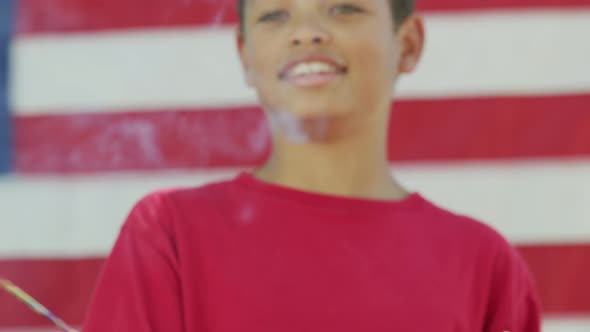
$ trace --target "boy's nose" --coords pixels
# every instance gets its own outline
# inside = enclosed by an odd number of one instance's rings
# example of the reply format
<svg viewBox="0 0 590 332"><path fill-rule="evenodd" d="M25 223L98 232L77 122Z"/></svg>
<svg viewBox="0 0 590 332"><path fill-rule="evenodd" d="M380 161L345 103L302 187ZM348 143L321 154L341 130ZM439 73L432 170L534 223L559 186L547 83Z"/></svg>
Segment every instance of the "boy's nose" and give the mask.
<svg viewBox="0 0 590 332"><path fill-rule="evenodd" d="M319 45L327 43L331 39L328 33L317 27L307 26L300 26L294 32L291 37L291 41L290 42L291 46L308 45Z"/></svg>

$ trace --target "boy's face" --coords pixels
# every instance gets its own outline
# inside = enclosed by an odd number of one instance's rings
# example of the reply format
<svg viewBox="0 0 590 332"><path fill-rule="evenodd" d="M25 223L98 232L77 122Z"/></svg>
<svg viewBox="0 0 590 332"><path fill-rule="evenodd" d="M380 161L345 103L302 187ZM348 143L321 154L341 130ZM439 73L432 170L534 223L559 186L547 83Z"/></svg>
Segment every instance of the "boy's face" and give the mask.
<svg viewBox="0 0 590 332"><path fill-rule="evenodd" d="M389 0L247 0L244 21L244 35L238 35L238 47L248 83L256 89L263 107L268 111L288 111L300 117L343 115L352 112L388 109L395 81L400 72L411 71L418 60L422 47L422 24L420 20L405 23L395 34Z"/></svg>

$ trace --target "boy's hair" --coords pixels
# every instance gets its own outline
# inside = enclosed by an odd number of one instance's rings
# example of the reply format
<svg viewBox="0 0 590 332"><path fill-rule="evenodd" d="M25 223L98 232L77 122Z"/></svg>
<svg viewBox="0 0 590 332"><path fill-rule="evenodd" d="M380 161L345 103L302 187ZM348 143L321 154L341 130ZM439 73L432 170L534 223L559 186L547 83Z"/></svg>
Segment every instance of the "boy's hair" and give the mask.
<svg viewBox="0 0 590 332"><path fill-rule="evenodd" d="M387 0L390 4L391 9L392 13L392 17L395 23L396 30L405 20L408 17L414 12L415 8L415 0ZM240 30L244 33L244 16L245 0L238 0L238 12L240 21Z"/></svg>

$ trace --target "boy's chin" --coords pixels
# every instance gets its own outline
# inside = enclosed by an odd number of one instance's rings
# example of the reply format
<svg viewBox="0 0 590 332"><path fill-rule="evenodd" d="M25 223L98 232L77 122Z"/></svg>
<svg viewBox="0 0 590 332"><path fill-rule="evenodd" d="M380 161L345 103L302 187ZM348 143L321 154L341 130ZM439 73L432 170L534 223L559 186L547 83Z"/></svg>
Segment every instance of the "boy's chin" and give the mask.
<svg viewBox="0 0 590 332"><path fill-rule="evenodd" d="M321 109L295 109L279 111L277 110L267 112L267 117L270 123L273 132L277 133L291 141L297 143L324 142L332 141L349 135L349 133L355 126L354 124L358 123L359 115L349 109L333 109L329 110Z"/></svg>
<svg viewBox="0 0 590 332"><path fill-rule="evenodd" d="M290 114L295 117L302 119L327 118L336 117L341 117L346 115L352 113L352 111L349 107L345 107L334 105L298 105L298 106L286 108L278 109L276 110L280 113L285 112Z"/></svg>

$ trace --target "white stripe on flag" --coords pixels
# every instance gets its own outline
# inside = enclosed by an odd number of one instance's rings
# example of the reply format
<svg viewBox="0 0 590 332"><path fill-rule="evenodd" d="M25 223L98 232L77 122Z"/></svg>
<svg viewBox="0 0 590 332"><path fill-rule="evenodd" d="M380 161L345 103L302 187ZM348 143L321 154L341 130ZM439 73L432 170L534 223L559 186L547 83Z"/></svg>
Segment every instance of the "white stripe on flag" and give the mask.
<svg viewBox="0 0 590 332"><path fill-rule="evenodd" d="M254 92L246 87L237 57L233 27L215 28L194 28L180 29L148 29L144 30L23 37L12 42L12 108L22 114L32 114L58 112L89 112L109 110L166 109L178 107L210 107L252 104L256 101ZM590 9L573 10L500 12L445 14L433 14L426 16L427 28L427 42L424 58L417 72L402 79L398 90L401 97L424 98L446 96L464 96L569 93L590 91L590 43L586 42L590 28Z"/></svg>
<svg viewBox="0 0 590 332"><path fill-rule="evenodd" d="M419 191L426 197L457 212L473 216L492 225L511 240L520 244L533 243L576 243L590 240L590 176L590 160L575 162L533 162L525 164L501 164L412 167L398 167L396 172L401 181L411 189ZM0 232L0 257L82 257L88 255L103 255L108 252L123 220L133 204L142 196L153 190L178 186L196 185L231 176L235 171L192 174L188 173L141 173L84 177L38 178L31 176L20 178L5 178L0 181L0 202L7 203L3 208L3 216L11 225L10 230Z"/></svg>
<svg viewBox="0 0 590 332"><path fill-rule="evenodd" d="M563 318L556 317L545 319L542 329L543 332L586 332L590 331L590 317L586 318Z"/></svg>

